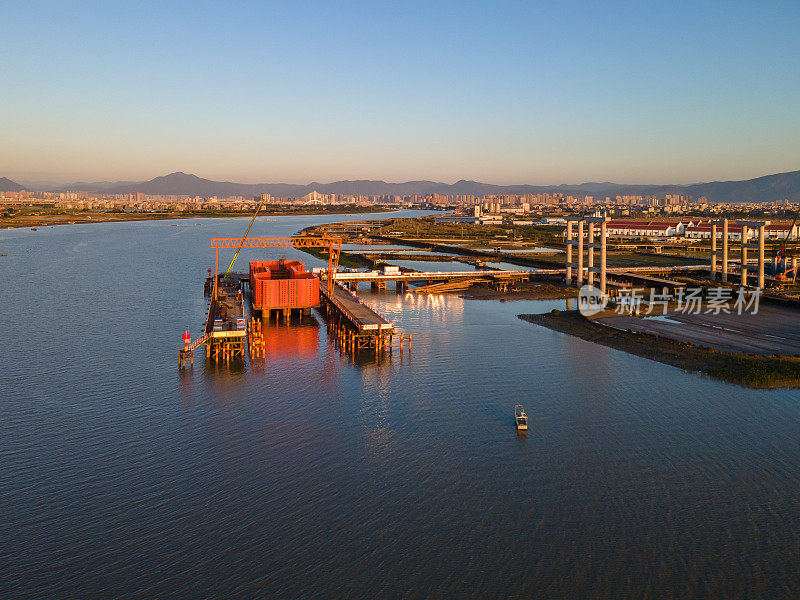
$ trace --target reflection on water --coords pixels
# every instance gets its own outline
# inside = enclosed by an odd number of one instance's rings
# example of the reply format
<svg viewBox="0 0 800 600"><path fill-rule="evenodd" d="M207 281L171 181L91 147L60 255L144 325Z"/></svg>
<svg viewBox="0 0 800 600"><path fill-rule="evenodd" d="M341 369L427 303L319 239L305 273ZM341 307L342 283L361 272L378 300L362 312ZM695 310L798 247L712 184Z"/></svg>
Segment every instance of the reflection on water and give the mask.
<svg viewBox="0 0 800 600"><path fill-rule="evenodd" d="M3 290L0 386L0 491L4 526L0 586L4 597L67 598L121 597L318 598L427 597L791 598L800 586L796 561L800 407L796 391L745 390L522 322L516 315L564 308L565 301L472 301L450 295L360 291L361 297L413 337L411 346L378 359L341 353L318 312L292 327L269 324L267 360L221 368L199 359L186 373L176 369L183 328L198 329L204 318L203 278L212 261L208 238L241 235L247 219L224 219L171 228L168 222L128 223L48 228L47 233L1 232ZM341 216L279 218L253 224L253 235L282 236ZM238 263L285 254L314 267L325 263L293 249L243 250ZM527 437L516 434L512 407L524 403L530 424Z"/></svg>
<svg viewBox="0 0 800 600"><path fill-rule="evenodd" d="M287 367L298 362L316 358L319 351L320 324L315 315L298 318L293 318L288 322L263 321L262 332L265 343L264 359L257 362L285 363Z"/></svg>

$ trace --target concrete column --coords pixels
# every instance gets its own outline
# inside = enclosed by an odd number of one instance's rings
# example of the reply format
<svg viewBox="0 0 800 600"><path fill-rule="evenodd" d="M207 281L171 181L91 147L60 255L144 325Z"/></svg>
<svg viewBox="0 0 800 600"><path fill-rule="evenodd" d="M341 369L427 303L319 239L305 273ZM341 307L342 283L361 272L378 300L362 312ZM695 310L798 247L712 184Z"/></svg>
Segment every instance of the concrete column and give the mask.
<svg viewBox="0 0 800 600"><path fill-rule="evenodd" d="M765 283L765 226L761 225L758 229L758 287L763 290Z"/></svg>
<svg viewBox="0 0 800 600"><path fill-rule="evenodd" d="M748 228L746 225L742 225L741 237L742 235L741 244L741 286L745 288L748 284L748 272L747 263L748 253L747 248Z"/></svg>
<svg viewBox="0 0 800 600"><path fill-rule="evenodd" d="M600 225L601 248L600 265L600 288L602 293L606 295L606 289L607 285L606 278L607 242L607 224L604 220Z"/></svg>
<svg viewBox="0 0 800 600"><path fill-rule="evenodd" d="M590 286L594 284L594 274L592 270L594 266L594 250L593 246L594 240L594 222L588 222L588 234L587 239L588 243L587 262L588 271L587 276L587 282Z"/></svg>
<svg viewBox="0 0 800 600"><path fill-rule="evenodd" d="M722 228L722 281L727 283L728 273L728 220L724 218Z"/></svg>
<svg viewBox="0 0 800 600"><path fill-rule="evenodd" d="M712 223L711 228L711 247L710 270L710 276L712 281L716 281L717 263L717 227L716 223Z"/></svg>
<svg viewBox="0 0 800 600"><path fill-rule="evenodd" d="M567 231L566 238L567 242L566 249L566 284L570 286L572 279L572 269L571 265L573 258L573 248L571 242L573 238L573 221L567 221Z"/></svg>
<svg viewBox="0 0 800 600"><path fill-rule="evenodd" d="M577 287L581 287L583 285L584 245L583 231L584 225L584 221L582 220L578 221L577 242L578 240L577 260L577 272L576 283Z"/></svg>

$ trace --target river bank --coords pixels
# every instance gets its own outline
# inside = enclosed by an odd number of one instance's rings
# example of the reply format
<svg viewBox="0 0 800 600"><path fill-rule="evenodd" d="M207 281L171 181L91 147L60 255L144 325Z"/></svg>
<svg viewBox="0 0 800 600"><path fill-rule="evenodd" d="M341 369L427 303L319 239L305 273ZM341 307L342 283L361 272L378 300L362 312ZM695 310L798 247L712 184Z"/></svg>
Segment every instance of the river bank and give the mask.
<svg viewBox="0 0 800 600"><path fill-rule="evenodd" d="M800 358L776 355L768 356L725 351L675 340L645 332L633 333L599 324L582 316L576 311L565 311L556 313L517 315L522 320L589 341L693 372L699 372L712 378L746 387L759 389L800 388Z"/></svg>
<svg viewBox="0 0 800 600"><path fill-rule="evenodd" d="M13 216L0 216L0 229L7 229L91 223L144 221L155 220L209 218L229 218L252 217L252 211L186 211L152 212L90 211L82 210L66 210L50 211L44 210L33 213L19 213ZM348 214L354 212L354 207L344 207L306 208L297 209L281 208L265 209L259 212L259 217L337 214ZM382 205L374 207L358 207L358 212L366 214L390 211Z"/></svg>

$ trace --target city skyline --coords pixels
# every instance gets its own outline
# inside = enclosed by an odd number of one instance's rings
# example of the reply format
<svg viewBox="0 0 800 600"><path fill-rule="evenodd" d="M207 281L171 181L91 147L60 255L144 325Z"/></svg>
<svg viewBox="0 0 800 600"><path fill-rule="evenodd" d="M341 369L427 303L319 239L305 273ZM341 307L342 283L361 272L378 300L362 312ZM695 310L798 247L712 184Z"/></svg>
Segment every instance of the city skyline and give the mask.
<svg viewBox="0 0 800 600"><path fill-rule="evenodd" d="M243 183L378 180L486 181L496 184L558 185L595 181L638 184L678 184L746 179L798 169L800 120L794 105L800 91L795 62L800 46L794 33L800 20L800 7L792 2L751 5L682 4L660 7L614 2L594 7L506 2L476 5L411 3L391 8L370 3L269 5L242 3L232 7L203 3L67 6L48 1L8 7L7 59L0 68L5 83L0 175L21 182L56 184L113 180L140 181L174 170Z"/></svg>
<svg viewBox="0 0 800 600"><path fill-rule="evenodd" d="M330 180L323 180L316 178L304 182L296 181L269 181L256 177L251 180L246 179L234 181L230 178L213 179L194 173L178 171L147 176L141 179L123 180L113 180L109 178L94 181L62 180L32 180L24 178L5 177L13 183L28 185L26 189L40 191L68 189L83 189L73 186L82 184L93 190L95 186L134 185L177 175L185 175L189 177L196 177L216 183L225 183L254 186L277 186L281 185L303 187L318 185L323 186L344 183L384 183L388 185L404 185L420 182L452 186L464 182L472 184L512 188L516 187L575 188L590 185L615 187L619 186L650 187L683 187L716 183L734 183L774 176L797 174L800 170L796 168L786 172L759 173L752 177L726 180L711 180L684 182L612 181L608 179L599 179L592 181L586 181L539 183L520 181L501 183L490 181L481 181L464 177L450 181L416 178L394 181L366 178L354 178Z"/></svg>

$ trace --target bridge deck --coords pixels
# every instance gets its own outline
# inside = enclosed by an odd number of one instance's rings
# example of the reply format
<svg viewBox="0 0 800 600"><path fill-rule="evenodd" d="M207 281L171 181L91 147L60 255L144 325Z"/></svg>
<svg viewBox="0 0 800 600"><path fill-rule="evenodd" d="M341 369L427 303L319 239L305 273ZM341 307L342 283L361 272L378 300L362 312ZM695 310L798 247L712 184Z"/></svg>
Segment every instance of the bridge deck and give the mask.
<svg viewBox="0 0 800 600"><path fill-rule="evenodd" d="M486 277L499 278L507 278L528 277L532 271L524 270L513 271L501 270L472 270L470 271L441 271L407 272L388 274L377 272L336 273L334 277L337 282L369 282L392 281L424 281Z"/></svg>
<svg viewBox="0 0 800 600"><path fill-rule="evenodd" d="M627 279L632 282L636 282L645 284L654 287L660 286L670 288L686 287L685 283L663 278L655 277L638 273L623 272L615 274L620 278Z"/></svg>
<svg viewBox="0 0 800 600"><path fill-rule="evenodd" d="M381 272L368 272L336 273L334 277L337 282L349 283L356 282L407 281L405 282L468 279L483 277L498 279L510 279L537 276L561 274L565 273L565 268L547 269L539 269L533 268L529 270L493 270L445 271L405 272L390 274L385 274ZM690 265L686 266L657 266L635 267L614 267L606 269L608 274L653 273L669 273L708 268L708 265Z"/></svg>

